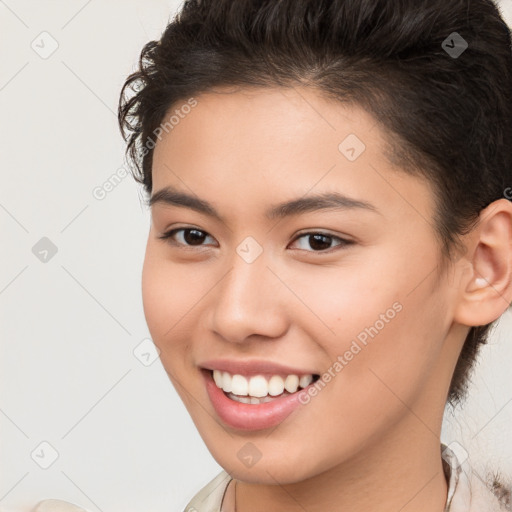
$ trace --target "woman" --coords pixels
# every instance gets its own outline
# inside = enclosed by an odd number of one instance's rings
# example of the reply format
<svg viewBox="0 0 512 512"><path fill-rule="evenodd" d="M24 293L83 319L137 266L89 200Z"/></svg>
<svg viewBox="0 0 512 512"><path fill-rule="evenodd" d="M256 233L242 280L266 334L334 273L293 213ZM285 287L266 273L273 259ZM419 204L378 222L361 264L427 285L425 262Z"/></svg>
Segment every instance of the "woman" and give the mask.
<svg viewBox="0 0 512 512"><path fill-rule="evenodd" d="M189 502L186 511L250 512L340 510L443 512L506 510L511 499L505 483L487 481L470 467L462 446L446 446L439 441L445 403L456 404L464 399L470 371L492 325L509 306L512 295L512 207L506 190L512 185L512 61L510 32L492 0L188 0L158 41L150 41L142 51L138 70L127 78L120 97L119 120L137 181L144 185L152 217L143 270L142 290L146 320L164 367L213 457L225 469Z"/></svg>

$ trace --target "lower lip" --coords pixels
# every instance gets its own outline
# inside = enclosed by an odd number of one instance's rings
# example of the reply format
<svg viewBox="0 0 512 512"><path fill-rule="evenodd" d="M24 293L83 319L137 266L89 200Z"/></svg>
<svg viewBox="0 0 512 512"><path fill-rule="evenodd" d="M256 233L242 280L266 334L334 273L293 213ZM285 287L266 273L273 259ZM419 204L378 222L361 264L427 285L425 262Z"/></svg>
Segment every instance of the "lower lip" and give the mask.
<svg viewBox="0 0 512 512"><path fill-rule="evenodd" d="M202 373L204 377L208 394L215 410L220 418L229 426L237 429L248 430L256 430L270 428L279 424L301 405L299 398L299 394L303 392L307 392L308 388L314 384L313 382L307 387L296 392L282 397L276 398L270 402L258 404L247 404L234 401L227 397L222 389L218 388L213 379L212 371L203 369Z"/></svg>

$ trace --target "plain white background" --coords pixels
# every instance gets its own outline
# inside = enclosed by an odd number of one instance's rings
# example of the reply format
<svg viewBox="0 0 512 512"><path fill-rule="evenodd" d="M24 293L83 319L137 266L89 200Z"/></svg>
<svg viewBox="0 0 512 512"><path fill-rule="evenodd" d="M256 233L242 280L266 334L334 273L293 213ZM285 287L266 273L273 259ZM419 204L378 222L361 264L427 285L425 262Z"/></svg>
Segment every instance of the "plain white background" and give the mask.
<svg viewBox="0 0 512 512"><path fill-rule="evenodd" d="M60 498L76 503L89 510L106 512L135 511L171 512L183 510L190 498L222 469L211 457L157 358L154 362L142 307L140 281L150 213L141 205L139 188L129 174L123 179L124 145L117 127L116 109L121 85L134 68L143 44L158 38L180 4L174 0L84 1L46 1L0 0L0 142L1 165L0 220L2 240L2 264L0 268L0 440L0 511L28 511L43 498ZM468 452L471 462L484 473L487 463L512 478L512 383L510 371L512 356L512 314L507 311L483 352L468 403L453 416L447 411L442 442L459 442ZM96 191L115 174L122 178L117 186L101 197ZM512 21L512 0L501 2L509 25Z"/></svg>

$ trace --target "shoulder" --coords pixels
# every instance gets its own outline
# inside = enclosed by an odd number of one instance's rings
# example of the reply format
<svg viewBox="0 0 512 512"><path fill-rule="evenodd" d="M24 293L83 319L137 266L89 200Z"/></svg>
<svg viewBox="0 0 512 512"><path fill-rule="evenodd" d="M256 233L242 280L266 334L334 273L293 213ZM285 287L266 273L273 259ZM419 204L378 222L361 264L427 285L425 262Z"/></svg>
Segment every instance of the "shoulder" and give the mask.
<svg viewBox="0 0 512 512"><path fill-rule="evenodd" d="M187 505L184 512L219 512L226 489L232 478L225 470L223 470L194 495L194 496Z"/></svg>
<svg viewBox="0 0 512 512"><path fill-rule="evenodd" d="M492 481L487 482L469 463L468 457L458 457L455 452L442 445L443 463L449 485L448 490L448 498L445 512L504 512L511 511L510 504L510 490L496 478Z"/></svg>

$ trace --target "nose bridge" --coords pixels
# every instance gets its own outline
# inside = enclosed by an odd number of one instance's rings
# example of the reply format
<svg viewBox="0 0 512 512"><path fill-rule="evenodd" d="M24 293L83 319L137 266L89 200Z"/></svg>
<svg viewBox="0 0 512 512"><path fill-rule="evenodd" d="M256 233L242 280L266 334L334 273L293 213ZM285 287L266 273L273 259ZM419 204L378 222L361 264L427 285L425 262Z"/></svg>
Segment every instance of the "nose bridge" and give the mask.
<svg viewBox="0 0 512 512"><path fill-rule="evenodd" d="M254 334L270 337L279 337L286 328L285 312L280 306L280 295L277 290L278 280L267 267L268 260L261 246L256 246L255 241L246 239L237 248L230 261L230 269L219 284L212 303L213 313L213 329L221 336L231 341L241 341Z"/></svg>

